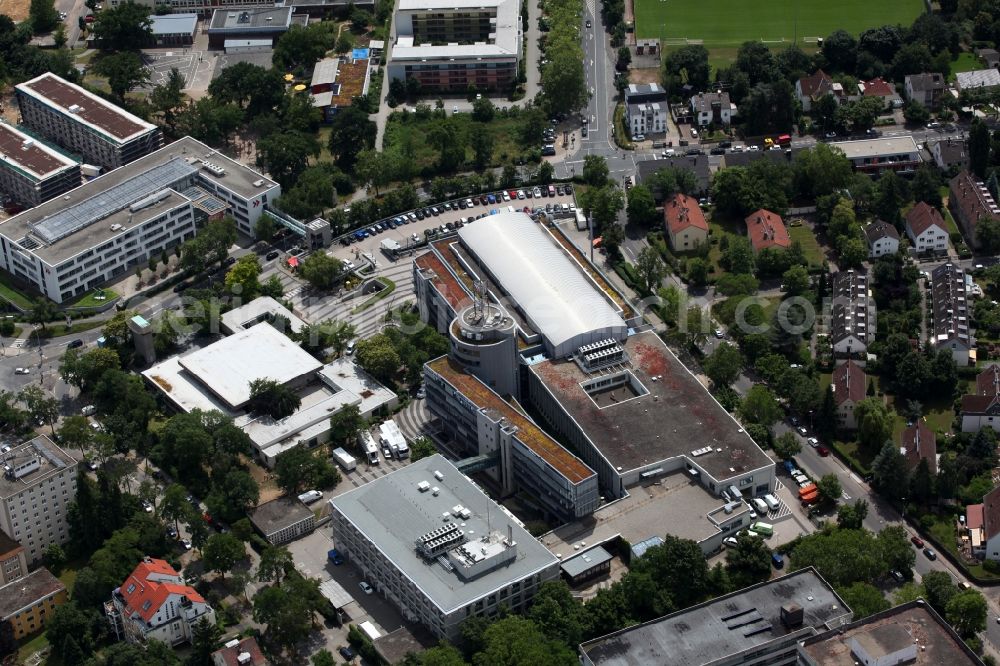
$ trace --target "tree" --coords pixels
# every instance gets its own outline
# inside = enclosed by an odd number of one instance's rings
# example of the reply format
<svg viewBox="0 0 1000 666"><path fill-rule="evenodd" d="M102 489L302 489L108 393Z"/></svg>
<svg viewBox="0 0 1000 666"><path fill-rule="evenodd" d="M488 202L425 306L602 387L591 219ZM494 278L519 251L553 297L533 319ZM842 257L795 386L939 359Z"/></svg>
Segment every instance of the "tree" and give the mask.
<svg viewBox="0 0 1000 666"><path fill-rule="evenodd" d="M715 385L720 388L729 386L739 375L743 366L743 358L738 349L729 343L723 342L706 359L704 363L705 372Z"/></svg>
<svg viewBox="0 0 1000 666"><path fill-rule="evenodd" d="M438 171L450 173L454 172L461 165L465 158L465 150L467 142L467 137L463 129L454 118L447 117L439 119L430 126L427 132L427 143L435 147L438 152Z"/></svg>
<svg viewBox="0 0 1000 666"><path fill-rule="evenodd" d="M294 414L301 404L301 400L297 394L286 386L274 380L266 378L261 378L250 381L250 394L247 406L251 411L260 414L265 414L276 420L280 420Z"/></svg>
<svg viewBox="0 0 1000 666"><path fill-rule="evenodd" d="M583 636L583 606L573 598L567 585L561 581L550 581L541 584L533 600L528 616L539 628L545 636L557 639L568 645L578 645Z"/></svg>
<svg viewBox="0 0 1000 666"><path fill-rule="evenodd" d="M92 34L99 41L102 49L112 51L131 51L136 52L150 44L152 39L152 24L149 7L129 1L106 8L98 13L92 26Z"/></svg>
<svg viewBox="0 0 1000 666"><path fill-rule="evenodd" d="M43 330L46 328L46 323L54 318L56 314L56 309L54 303L43 297L36 301L29 312L28 317L29 322L40 325Z"/></svg>
<svg viewBox="0 0 1000 666"><path fill-rule="evenodd" d="M225 284L230 293L238 295L247 302L254 299L260 290L260 285L258 278L261 272L261 267L258 257L253 254L241 256L225 275Z"/></svg>
<svg viewBox="0 0 1000 666"><path fill-rule="evenodd" d="M736 547L727 547L726 552L726 570L736 587L740 588L749 586L768 579L771 571L771 551L767 546L762 537L745 535L737 539Z"/></svg>
<svg viewBox="0 0 1000 666"><path fill-rule="evenodd" d="M989 164L990 154L990 136L988 126L977 117L973 122L969 131L968 145L969 163L969 168L978 178L982 179L986 178L986 171Z"/></svg>
<svg viewBox="0 0 1000 666"><path fill-rule="evenodd" d="M410 447L410 456L412 462L433 455L437 453L437 449L434 443L428 437L419 437L415 439Z"/></svg>
<svg viewBox="0 0 1000 666"><path fill-rule="evenodd" d="M554 166L549 162L543 161L538 170L538 180L541 184L546 185L551 183L554 177Z"/></svg>
<svg viewBox="0 0 1000 666"><path fill-rule="evenodd" d="M230 533L216 533L209 537L202 551L203 561L208 570L218 572L223 580L227 571L246 556L245 546L242 542Z"/></svg>
<svg viewBox="0 0 1000 666"><path fill-rule="evenodd" d="M59 401L47 394L40 386L30 385L19 391L18 398L24 405L32 421L48 424L54 433L54 424L59 415Z"/></svg>
<svg viewBox="0 0 1000 666"><path fill-rule="evenodd" d="M926 598L933 608L940 613L946 615L948 603L958 593L958 589L951 577L946 571L933 570L923 575L921 582L926 593Z"/></svg>
<svg viewBox="0 0 1000 666"><path fill-rule="evenodd" d="M597 232L603 236L605 247L612 251L616 252L618 243L611 238L611 229L618 227L617 218L623 207L624 201L621 189L615 186L608 185L587 190L581 198L581 203L585 209L589 210Z"/></svg>
<svg viewBox="0 0 1000 666"><path fill-rule="evenodd" d="M768 427L781 418L781 408L771 390L761 384L754 384L747 393L740 406L740 411L748 421Z"/></svg>
<svg viewBox="0 0 1000 666"><path fill-rule="evenodd" d="M786 460L791 458L798 454L801 450L801 445L797 437L792 433L786 431L776 437L773 444L773 448L775 452L781 459Z"/></svg>
<svg viewBox="0 0 1000 666"><path fill-rule="evenodd" d="M347 405L332 416L330 423L330 440L332 446L342 446L349 445L366 426L366 421L361 415L357 405Z"/></svg>
<svg viewBox="0 0 1000 666"><path fill-rule="evenodd" d="M554 638L547 637L533 621L517 616L509 616L492 623L483 634L484 647L475 657L476 666L487 666L493 664L548 664L552 666L572 666L579 662L567 645Z"/></svg>
<svg viewBox="0 0 1000 666"><path fill-rule="evenodd" d="M170 485L165 489L163 499L161 500L158 508L159 514L163 519L173 521L175 530L179 533L180 525L182 521L186 522L189 517L194 510L191 504L187 499L188 493L184 486L175 483Z"/></svg>
<svg viewBox="0 0 1000 666"><path fill-rule="evenodd" d="M54 575L58 576L67 560L66 554L60 545L53 543L44 550L43 559L45 565Z"/></svg>
<svg viewBox="0 0 1000 666"><path fill-rule="evenodd" d="M667 274L667 268L656 249L648 245L639 252L636 261L636 271L643 284L648 292L655 292L658 287Z"/></svg>
<svg viewBox="0 0 1000 666"><path fill-rule="evenodd" d="M786 292L790 295L795 296L803 294L809 290L811 286L811 281L807 269L799 264L791 267L783 273L782 279Z"/></svg>
<svg viewBox="0 0 1000 666"><path fill-rule="evenodd" d="M338 111L331 122L330 127L329 150L334 155L337 166L345 172L350 172L354 167L358 153L362 150L374 147L376 135L376 127L365 112L353 106Z"/></svg>
<svg viewBox="0 0 1000 666"><path fill-rule="evenodd" d="M703 286L707 281L709 269L708 263L703 259L699 257L691 258L687 263L687 271L686 276L689 282L695 286Z"/></svg>
<svg viewBox="0 0 1000 666"><path fill-rule="evenodd" d="M325 600L318 590L318 581L311 581L297 576L289 579L288 584L282 587L274 586L268 587L258 592L254 599L253 619L258 623L267 624L266 634L271 640L295 653L295 646L307 638L312 628L313 614Z"/></svg>
<svg viewBox="0 0 1000 666"><path fill-rule="evenodd" d="M800 194L814 198L835 192L849 185L853 178L853 167L842 151L825 143L819 143L810 150L801 151L795 155L793 166L795 177L795 185Z"/></svg>
<svg viewBox="0 0 1000 666"><path fill-rule="evenodd" d="M548 112L553 115L573 113L585 105L590 95L583 65L585 58L576 28L568 16L563 18L560 22L570 34L563 35L563 39L549 37L546 55L549 61L541 70L541 85L543 93L543 102Z"/></svg>
<svg viewBox="0 0 1000 666"><path fill-rule="evenodd" d="M336 661L332 653L324 648L319 651L312 656L311 661L312 666L336 666ZM423 663L426 663L426 652L422 656Z"/></svg>
<svg viewBox="0 0 1000 666"><path fill-rule="evenodd" d="M894 500L899 500L903 498L908 489L908 471L905 459L895 443L887 441L875 458L872 463L873 485L885 496Z"/></svg>
<svg viewBox="0 0 1000 666"><path fill-rule="evenodd" d="M208 622L205 618L201 618L195 625L192 631L191 650L186 666L213 666L212 654L219 646L222 635L222 630L218 624Z"/></svg>
<svg viewBox="0 0 1000 666"><path fill-rule="evenodd" d="M609 171L606 159L602 156L593 154L585 156L582 174L583 180L588 184L594 187L602 187L607 183L609 175Z"/></svg>
<svg viewBox="0 0 1000 666"><path fill-rule="evenodd" d="M892 606L880 590L867 582L856 582L851 585L837 590L847 604L854 612L854 619L859 620L879 612L886 610Z"/></svg>
<svg viewBox="0 0 1000 666"><path fill-rule="evenodd" d="M480 171L488 167L491 161L494 148L494 144L493 135L487 131L474 131L471 136L471 142L474 154L474 165L476 169Z"/></svg>
<svg viewBox="0 0 1000 666"><path fill-rule="evenodd" d="M280 587L281 581L285 574L294 564L292 556L288 549L282 546L267 546L261 554L260 563L257 570L257 577L260 582L273 582Z"/></svg>
<svg viewBox="0 0 1000 666"><path fill-rule="evenodd" d="M150 102L154 109L163 116L164 123L169 130L173 131L175 127L176 110L183 105L185 80L177 68L172 68L168 74L167 80L162 84L155 86L150 95Z"/></svg>
<svg viewBox="0 0 1000 666"><path fill-rule="evenodd" d="M917 100L910 100L904 108L904 117L907 123L922 125L926 124L930 119L931 115L929 109Z"/></svg>
<svg viewBox="0 0 1000 666"><path fill-rule="evenodd" d="M5 660L10 656L16 653L18 649L18 644L15 637L15 633L11 620L7 620L0 623L0 660Z"/></svg>
<svg viewBox="0 0 1000 666"><path fill-rule="evenodd" d="M813 566L830 583L836 587L846 586L859 581L867 582L877 580L885 576L890 568L882 558L876 539L870 532L863 530L826 529L801 537L790 554L792 571L809 566Z"/></svg>
<svg viewBox="0 0 1000 666"><path fill-rule="evenodd" d="M389 338L382 333L369 338L361 340L356 344L355 353L356 362L365 370L371 374L382 383L392 383L402 364L402 359Z"/></svg>
<svg viewBox="0 0 1000 666"><path fill-rule="evenodd" d="M861 529L864 521L868 513L868 504L866 500L862 499L858 499L854 503L848 504L842 504L838 507L837 518L838 527L842 529Z"/></svg>
<svg viewBox="0 0 1000 666"><path fill-rule="evenodd" d="M975 238L976 243L983 252L989 254L1000 252L1000 222L991 217L981 217L976 225Z"/></svg>
<svg viewBox="0 0 1000 666"><path fill-rule="evenodd" d="M628 217L629 223L645 226L651 226L655 224L659 221L653 196L648 187L644 185L635 185L628 193L626 210Z"/></svg>
<svg viewBox="0 0 1000 666"><path fill-rule="evenodd" d="M298 131L285 131L261 137L257 142L257 165L266 169L275 180L285 188L290 188L309 165L310 158L318 157L321 151L320 145L313 135Z"/></svg>
<svg viewBox="0 0 1000 666"><path fill-rule="evenodd" d="M688 45L669 51L664 58L662 74L663 84L669 94L676 94L684 84L691 85L694 90L706 90L709 86L710 78L709 51L703 45Z"/></svg>
<svg viewBox="0 0 1000 666"><path fill-rule="evenodd" d="M293 25L280 37L275 45L272 55L272 62L277 69L281 71L301 70L312 65L324 57L326 51L334 47L334 37L329 25L321 24L314 24L309 26Z"/></svg>
<svg viewBox="0 0 1000 666"><path fill-rule="evenodd" d="M842 496L842 487L840 482L835 474L830 473L822 476L817 482L817 488L822 501L833 504Z"/></svg>
<svg viewBox="0 0 1000 666"><path fill-rule="evenodd" d="M984 596L978 590L971 589L958 592L949 599L945 608L945 617L961 637L968 638L986 629L987 604Z"/></svg>
<svg viewBox="0 0 1000 666"><path fill-rule="evenodd" d="M330 466L327 462L316 457L309 450L302 446L298 446L278 454L275 465L274 472L278 486L290 496L296 496L319 480L324 466Z"/></svg>
<svg viewBox="0 0 1000 666"><path fill-rule="evenodd" d="M892 430L892 420L884 403L879 398L866 398L855 405L855 418L858 425L858 440L863 445L878 449L890 437Z"/></svg>
<svg viewBox="0 0 1000 666"><path fill-rule="evenodd" d="M35 33L46 33L52 31L59 23L59 14L55 8L53 0L31 0L29 10L29 17L31 26Z"/></svg>
<svg viewBox="0 0 1000 666"><path fill-rule="evenodd" d="M215 481L213 489L205 499L205 503L212 515L219 517L227 521L237 520L246 515L247 512L256 506L259 500L259 487L256 481L250 473L243 469L237 468L230 468L224 475L220 474L215 475Z"/></svg>
<svg viewBox="0 0 1000 666"><path fill-rule="evenodd" d="M313 288L323 291L330 290L333 286L336 279L343 271L343 262L321 251L309 255L299 268L299 273Z"/></svg>

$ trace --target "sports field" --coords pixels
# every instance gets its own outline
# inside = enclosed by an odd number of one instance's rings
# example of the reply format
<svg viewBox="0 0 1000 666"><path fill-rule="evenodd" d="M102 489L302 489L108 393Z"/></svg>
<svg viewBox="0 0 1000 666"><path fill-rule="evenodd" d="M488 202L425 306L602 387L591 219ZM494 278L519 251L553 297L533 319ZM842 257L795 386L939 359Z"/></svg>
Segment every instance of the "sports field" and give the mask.
<svg viewBox="0 0 1000 666"><path fill-rule="evenodd" d="M925 8L922 0L634 0L636 36L640 38L660 38L664 48L683 45L685 40L700 40L708 48L735 47L746 41L761 40L780 46L782 41L790 45L796 38L800 46L814 44L817 37L825 37L838 28L856 35L868 28L889 24L909 25Z"/></svg>

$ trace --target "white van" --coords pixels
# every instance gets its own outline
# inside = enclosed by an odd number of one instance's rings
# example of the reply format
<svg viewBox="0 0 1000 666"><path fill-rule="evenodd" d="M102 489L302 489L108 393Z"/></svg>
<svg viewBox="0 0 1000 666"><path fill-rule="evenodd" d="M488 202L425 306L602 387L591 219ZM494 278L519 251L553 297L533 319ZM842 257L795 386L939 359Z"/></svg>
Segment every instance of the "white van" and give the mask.
<svg viewBox="0 0 1000 666"><path fill-rule="evenodd" d="M780 507L780 503L778 499L772 494L766 494L763 496L763 500L771 511L776 511Z"/></svg>
<svg viewBox="0 0 1000 666"><path fill-rule="evenodd" d="M317 490L310 490L306 492L299 495L298 498L300 501L306 504L310 504L319 500L322 498L322 493Z"/></svg>
<svg viewBox="0 0 1000 666"><path fill-rule="evenodd" d="M767 515L769 506L760 498L755 498L751 501L759 516L760 515Z"/></svg>
<svg viewBox="0 0 1000 666"><path fill-rule="evenodd" d="M96 412L96 408L92 405L86 405L81 410L81 414L84 416L92 416Z"/></svg>

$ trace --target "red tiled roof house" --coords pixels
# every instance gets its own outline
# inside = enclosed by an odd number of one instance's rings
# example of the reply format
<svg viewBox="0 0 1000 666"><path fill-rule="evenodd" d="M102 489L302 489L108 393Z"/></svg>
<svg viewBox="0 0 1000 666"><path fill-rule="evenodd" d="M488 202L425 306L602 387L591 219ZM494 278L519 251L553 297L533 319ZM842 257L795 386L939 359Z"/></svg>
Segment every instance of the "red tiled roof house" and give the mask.
<svg viewBox="0 0 1000 666"><path fill-rule="evenodd" d="M755 254L766 248L778 248L787 249L790 245L788 233L781 217L775 213L766 209L759 209L748 216L745 220L748 236Z"/></svg>
<svg viewBox="0 0 1000 666"><path fill-rule="evenodd" d="M697 201L691 197L678 193L664 203L664 218L667 235L672 249L679 252L693 250L699 245L707 242L709 228Z"/></svg>
<svg viewBox="0 0 1000 666"><path fill-rule="evenodd" d="M948 248L948 234L945 222L940 213L933 207L922 201L913 206L906 216L906 232L915 250L919 253L946 253Z"/></svg>
<svg viewBox="0 0 1000 666"><path fill-rule="evenodd" d="M936 475L937 465L936 436L921 418L904 430L901 435L900 450L906 461L907 468L912 472L919 464L921 460L926 460L931 476Z"/></svg>
<svg viewBox="0 0 1000 666"><path fill-rule="evenodd" d="M171 646L191 640L195 626L202 618L211 623L215 623L215 612L192 586L186 585L180 575L165 561L146 557L135 569L121 586L113 591L111 600L105 603L105 611L118 638L129 642L142 643L154 638Z"/></svg>
<svg viewBox="0 0 1000 666"><path fill-rule="evenodd" d="M863 369L853 361L848 361L836 367L831 379L840 426L850 430L856 429L857 425L854 411L857 404L866 398L867 376Z"/></svg>

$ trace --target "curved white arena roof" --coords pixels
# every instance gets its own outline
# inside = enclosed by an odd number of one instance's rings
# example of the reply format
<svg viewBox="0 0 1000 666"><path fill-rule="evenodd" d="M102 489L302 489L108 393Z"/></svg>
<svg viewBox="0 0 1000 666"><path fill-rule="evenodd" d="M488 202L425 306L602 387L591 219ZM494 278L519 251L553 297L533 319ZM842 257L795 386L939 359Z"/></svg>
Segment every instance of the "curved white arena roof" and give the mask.
<svg viewBox="0 0 1000 666"><path fill-rule="evenodd" d="M465 226L459 232L460 239L518 307L529 322L544 338L550 354L558 358L569 356L581 345L609 338L623 340L627 334L627 326L619 313L599 291L597 286L564 252L545 231L526 214L506 212L483 218Z"/></svg>

